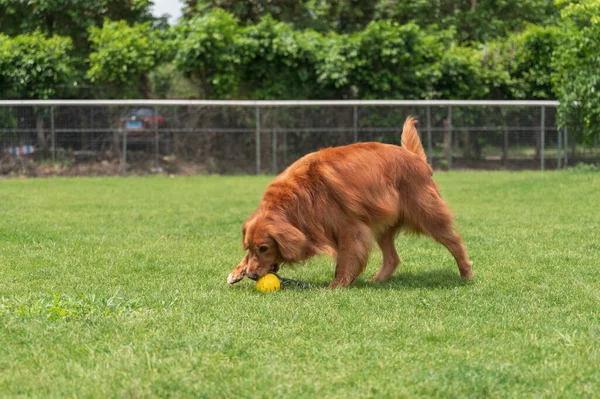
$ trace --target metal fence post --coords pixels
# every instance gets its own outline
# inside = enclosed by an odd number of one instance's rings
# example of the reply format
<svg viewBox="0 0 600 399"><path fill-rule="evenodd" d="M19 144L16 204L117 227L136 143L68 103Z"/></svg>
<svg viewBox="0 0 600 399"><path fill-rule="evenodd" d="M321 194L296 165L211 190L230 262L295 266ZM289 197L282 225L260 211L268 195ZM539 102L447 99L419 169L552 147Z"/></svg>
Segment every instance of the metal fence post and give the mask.
<svg viewBox="0 0 600 399"><path fill-rule="evenodd" d="M123 129L122 149L122 150L121 172L122 176L126 176L126 165L127 159L126 161L127 155L127 129Z"/></svg>
<svg viewBox="0 0 600 399"><path fill-rule="evenodd" d="M544 166L545 156L544 152L545 148L545 107L541 105L541 123L540 130L541 128L540 157L540 166L542 171L544 170Z"/></svg>
<svg viewBox="0 0 600 399"><path fill-rule="evenodd" d="M448 106L448 139L447 158L447 162L448 170L452 170L452 144L453 140L452 135L452 105Z"/></svg>
<svg viewBox="0 0 600 399"><path fill-rule="evenodd" d="M51 149L52 161L53 165L56 161L55 150L55 129L54 110L54 106L50 106L50 120L51 140Z"/></svg>
<svg viewBox="0 0 600 399"><path fill-rule="evenodd" d="M282 145L283 149L283 154L282 159L284 167L285 169L288 165L288 155L287 136L287 132L284 131L282 134L283 134L283 141Z"/></svg>
<svg viewBox="0 0 600 399"><path fill-rule="evenodd" d="M272 170L274 174L277 174L277 131L274 129L272 132Z"/></svg>
<svg viewBox="0 0 600 399"><path fill-rule="evenodd" d="M257 106L255 110L256 126L255 135L256 149L255 147L256 155L256 173L258 176L261 172L261 152L260 121L260 108Z"/></svg>
<svg viewBox="0 0 600 399"><path fill-rule="evenodd" d="M561 169L562 153L561 155L562 147L562 133L561 129L557 129L557 164L556 169Z"/></svg>
<svg viewBox="0 0 600 399"><path fill-rule="evenodd" d="M157 106L153 107L154 119L154 127L153 125L155 136L155 151L154 168L158 168L159 164L159 140L158 121L158 117Z"/></svg>
<svg viewBox="0 0 600 399"><path fill-rule="evenodd" d="M564 162L563 164L565 168L568 166L568 131L566 126L565 126L563 131L564 135L563 145L564 147Z"/></svg>
<svg viewBox="0 0 600 399"><path fill-rule="evenodd" d="M431 121L431 111L430 106L427 106L427 130L428 152L428 161L431 166L433 161L432 146L432 142Z"/></svg>

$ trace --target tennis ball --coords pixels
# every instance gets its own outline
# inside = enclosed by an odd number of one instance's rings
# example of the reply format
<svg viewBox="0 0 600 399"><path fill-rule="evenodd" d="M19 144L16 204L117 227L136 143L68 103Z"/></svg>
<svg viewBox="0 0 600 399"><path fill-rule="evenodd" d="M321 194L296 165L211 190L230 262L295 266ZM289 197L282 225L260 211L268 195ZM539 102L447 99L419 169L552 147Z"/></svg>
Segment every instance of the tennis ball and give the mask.
<svg viewBox="0 0 600 399"><path fill-rule="evenodd" d="M280 280L274 273L269 273L264 276L258 279L256 283L256 289L261 292L269 292L276 291L280 289Z"/></svg>

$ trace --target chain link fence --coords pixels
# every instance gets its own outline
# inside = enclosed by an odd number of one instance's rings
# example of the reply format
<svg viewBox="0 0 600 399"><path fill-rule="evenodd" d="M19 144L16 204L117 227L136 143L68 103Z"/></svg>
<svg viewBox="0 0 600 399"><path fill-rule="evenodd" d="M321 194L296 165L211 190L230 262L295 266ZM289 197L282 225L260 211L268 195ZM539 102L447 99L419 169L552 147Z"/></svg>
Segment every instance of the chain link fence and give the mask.
<svg viewBox="0 0 600 399"><path fill-rule="evenodd" d="M76 100L48 101L0 101L0 174L13 174L141 174L162 172L191 174L216 173L222 174L279 173L300 157L321 148L370 141L398 144L404 119L410 114L419 120L418 130L430 162L436 169L555 169L582 162L600 162L600 146L583 147L565 130L556 127L556 101L283 101L111 100L80 101Z"/></svg>

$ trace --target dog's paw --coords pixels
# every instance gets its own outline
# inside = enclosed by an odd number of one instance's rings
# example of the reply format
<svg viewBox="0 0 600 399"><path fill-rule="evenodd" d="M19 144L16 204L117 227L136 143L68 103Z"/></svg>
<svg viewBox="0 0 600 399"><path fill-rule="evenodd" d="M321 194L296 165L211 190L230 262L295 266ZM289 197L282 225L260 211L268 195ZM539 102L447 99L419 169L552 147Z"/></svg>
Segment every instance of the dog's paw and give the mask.
<svg viewBox="0 0 600 399"><path fill-rule="evenodd" d="M227 279L227 283L231 285L236 283L243 279L244 275L234 273L236 272L231 272L228 276Z"/></svg>
<svg viewBox="0 0 600 399"><path fill-rule="evenodd" d="M386 280L376 275L367 281L370 283L380 283Z"/></svg>
<svg viewBox="0 0 600 399"><path fill-rule="evenodd" d="M472 268L473 262L471 261L468 262L468 267L459 269L461 276L461 278L469 280L473 278L473 273Z"/></svg>

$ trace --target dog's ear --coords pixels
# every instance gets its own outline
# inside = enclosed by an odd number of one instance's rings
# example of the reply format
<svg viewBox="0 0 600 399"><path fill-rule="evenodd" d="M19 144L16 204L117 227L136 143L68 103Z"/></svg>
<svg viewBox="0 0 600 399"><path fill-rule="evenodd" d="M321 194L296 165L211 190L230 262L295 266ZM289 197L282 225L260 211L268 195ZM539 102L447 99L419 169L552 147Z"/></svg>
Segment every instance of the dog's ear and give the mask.
<svg viewBox="0 0 600 399"><path fill-rule="evenodd" d="M244 250L248 250L248 246L246 242L246 239L247 227L245 222L242 228L242 249Z"/></svg>
<svg viewBox="0 0 600 399"><path fill-rule="evenodd" d="M285 260L297 262L303 260L303 255L305 252L307 241L306 236L299 230L287 222L280 222L274 224L270 234L276 242L279 248L281 254Z"/></svg>
<svg viewBox="0 0 600 399"><path fill-rule="evenodd" d="M256 216L256 212L251 215L248 218L243 224L242 229L242 238L243 248L244 250L248 250L249 246L247 241L246 238L247 233L250 228L254 223Z"/></svg>

